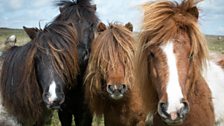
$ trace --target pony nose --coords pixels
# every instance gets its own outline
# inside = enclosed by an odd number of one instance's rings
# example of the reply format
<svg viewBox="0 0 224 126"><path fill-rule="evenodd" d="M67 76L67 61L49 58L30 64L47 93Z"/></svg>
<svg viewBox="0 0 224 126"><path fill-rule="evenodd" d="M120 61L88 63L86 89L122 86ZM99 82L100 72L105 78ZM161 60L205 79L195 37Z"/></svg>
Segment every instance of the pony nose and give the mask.
<svg viewBox="0 0 224 126"><path fill-rule="evenodd" d="M168 103L162 102L161 101L158 105L158 112L160 116L167 120L173 121L178 120L184 119L189 111L189 106L188 102L184 101L180 102L184 105L175 112L171 112L169 113L167 112L168 104Z"/></svg>
<svg viewBox="0 0 224 126"><path fill-rule="evenodd" d="M108 86L107 84L107 92L111 94L117 93L124 94L127 90L127 85L126 84L114 85L109 84Z"/></svg>
<svg viewBox="0 0 224 126"><path fill-rule="evenodd" d="M43 96L44 101L46 104L48 108L56 108L60 107L60 105L64 102L65 98L65 97L64 93L59 93L58 92L57 97L52 98L50 93L44 93Z"/></svg>

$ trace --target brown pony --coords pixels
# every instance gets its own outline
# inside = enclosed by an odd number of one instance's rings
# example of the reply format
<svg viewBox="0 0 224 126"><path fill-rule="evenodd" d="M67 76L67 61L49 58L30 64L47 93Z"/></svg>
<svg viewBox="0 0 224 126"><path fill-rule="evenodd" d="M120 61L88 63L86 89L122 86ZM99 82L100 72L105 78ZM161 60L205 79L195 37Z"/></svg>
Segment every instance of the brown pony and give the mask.
<svg viewBox="0 0 224 126"><path fill-rule="evenodd" d="M124 26L117 24L110 24L107 29L103 23L100 23L97 28L98 34L99 34L95 39L92 44L91 52L89 61L87 69L86 81L85 85L86 99L93 113L94 113L98 116L104 115L105 125L108 126L129 126L144 125L145 115L142 110L141 104L142 104L139 96L139 92L134 83L133 69L134 69L133 63L133 59L132 59L135 54L135 50L134 41L132 34L128 28L132 28L131 27L130 23Z"/></svg>
<svg viewBox="0 0 224 126"><path fill-rule="evenodd" d="M158 126L168 125L197 126L210 126L214 125L214 111L213 109L211 93L207 84L202 75L201 70L207 59L207 44L204 37L200 31L197 20L198 20L199 14L198 10L193 0L183 0L183 2L179 4L177 2L165 1L155 1L144 5L144 22L142 31L140 34L139 52L137 55L137 63L138 67L136 70L136 75L142 91L145 104L146 111L153 115L153 125Z"/></svg>

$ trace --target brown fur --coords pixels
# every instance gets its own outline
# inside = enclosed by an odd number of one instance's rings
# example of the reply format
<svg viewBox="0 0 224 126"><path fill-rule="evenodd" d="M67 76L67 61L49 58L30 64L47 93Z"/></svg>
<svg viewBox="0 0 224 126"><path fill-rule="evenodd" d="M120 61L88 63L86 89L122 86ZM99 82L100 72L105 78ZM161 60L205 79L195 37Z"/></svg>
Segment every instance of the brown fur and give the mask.
<svg viewBox="0 0 224 126"><path fill-rule="evenodd" d="M153 80L151 76L156 73L155 68L151 67L149 57L151 55L151 51L156 52L160 55L158 51L159 50L155 50L157 47L164 44L170 40L175 40L175 42L183 42L182 39L190 45L189 55L190 57L190 67L186 76L187 77L185 90L188 90L187 97L190 107L190 111L185 121L182 125L187 126L191 125L192 126L209 126L214 125L214 116L210 90L201 75L201 70L207 58L207 44L204 37L200 31L197 21L198 15L198 9L194 5L194 0L185 0L180 4L175 2L167 1L157 1L145 4L143 7L144 9L144 19L143 30L140 34L139 38L140 42L138 47L139 51L137 55L137 61L136 59L137 66L141 66L136 69L137 82L139 83L144 97L143 97L145 104L145 110L153 114L157 111L157 105L159 101L159 97L153 84ZM154 125L163 126L162 121L158 114L155 114ZM163 74L159 76L167 76L165 72L157 74Z"/></svg>
<svg viewBox="0 0 224 126"><path fill-rule="evenodd" d="M35 123L42 120L46 114L46 109L44 104L42 100L42 92L39 86L35 71L35 58L40 50L46 53L47 48L52 56L52 62L54 62L54 69L56 69L63 79L63 80L69 84L74 84L69 80L74 80L78 71L77 60L77 48L76 50L77 42L77 34L73 27L69 24L63 24L55 22L48 26L43 30L39 30L36 37L30 42L23 46L19 47L15 47L9 50L5 53L4 57L4 61L2 69L0 87L2 95L3 100L3 104L9 113L13 114L23 125L27 125L29 126ZM42 125L43 122L39 122L35 125Z"/></svg>
<svg viewBox="0 0 224 126"><path fill-rule="evenodd" d="M103 23L98 24L98 31L101 32L95 39L92 44L92 50L87 69L85 88L87 101L90 106L91 110L98 116L102 116L104 113L105 125L108 126L129 126L144 125L145 116L142 110L141 104L141 100L138 94L139 94L138 88L136 86L133 82L134 82L133 70L134 68L132 59L135 54L134 40L130 31L126 28L118 24L110 24L107 30ZM128 93L124 97L124 98L118 101L110 99L105 89L105 83L113 83L111 84L120 83L124 83L128 84ZM101 81L105 80L106 82Z"/></svg>

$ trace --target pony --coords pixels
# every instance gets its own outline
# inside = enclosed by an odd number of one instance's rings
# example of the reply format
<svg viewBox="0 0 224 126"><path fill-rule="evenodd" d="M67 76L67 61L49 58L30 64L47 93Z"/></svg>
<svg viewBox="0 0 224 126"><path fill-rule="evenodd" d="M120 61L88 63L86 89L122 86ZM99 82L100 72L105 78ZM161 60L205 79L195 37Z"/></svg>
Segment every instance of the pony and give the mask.
<svg viewBox="0 0 224 126"><path fill-rule="evenodd" d="M2 104L2 100L0 95L0 125L3 126L20 126L20 125L15 118L15 117L12 116L8 114L3 105ZM14 42L15 39L11 39L16 37L8 37L7 39L8 43L10 40L13 44ZM1 72L2 64L2 57L0 57L0 70Z"/></svg>
<svg viewBox="0 0 224 126"><path fill-rule="evenodd" d="M0 98L0 125L3 126L20 126L20 125L15 118L7 113L2 105L1 100Z"/></svg>
<svg viewBox="0 0 224 126"><path fill-rule="evenodd" d="M223 85L224 79L224 61L223 59L218 61L208 60L207 63L207 67L204 67L203 70L203 76L208 84L209 87L211 91L212 95L212 99L214 107L215 115L215 122L216 126L220 126L224 125L224 109L223 107L224 103L222 99L223 96L224 98L224 91L223 93L224 87L224 83Z"/></svg>
<svg viewBox="0 0 224 126"><path fill-rule="evenodd" d="M129 27L132 31L132 25L129 23L124 26L120 24L116 23L112 23L107 27L102 22L97 25L97 37L93 40L91 48L91 52L86 73L85 84L85 94L86 100L90 107L91 111L99 117L104 115L104 124L107 126L143 126L145 121L145 114L141 106L142 101L139 96L139 91L137 87L134 83L134 78L133 74L134 70L133 58L135 54L135 42Z"/></svg>
<svg viewBox="0 0 224 126"><path fill-rule="evenodd" d="M4 57L1 75L0 86L0 90L2 98L2 103L6 109L8 113L14 116L18 121L21 125L28 126L42 126L48 122L52 115L52 108L60 108L60 105L64 102L65 98L65 94L67 90L76 85L76 78L79 70L78 65L78 53L77 46L78 40L76 28L73 24L69 23L54 22L46 26L43 30L41 28L35 32L36 36L31 41L24 45L19 47L15 46L4 52L3 57Z"/></svg>
<svg viewBox="0 0 224 126"><path fill-rule="evenodd" d="M217 126L221 126L224 125L224 110L222 106L224 105L224 103L221 98L224 96L223 89L224 91L224 84L223 86L224 78L224 67L223 60L221 60L217 62L211 61L207 61L207 67L203 69L203 76L208 84L209 87L212 93L212 100L214 105L215 117L215 123Z"/></svg>
<svg viewBox="0 0 224 126"><path fill-rule="evenodd" d="M202 75L203 66L206 66L208 54L207 44L205 38L201 32L200 32L198 24L199 12L193 0L184 0L180 3L172 1L156 1L144 4L143 6L144 12L144 21L141 32L139 36L138 55L137 53L136 62L138 67L136 70L136 77L142 93L145 109L152 117L153 125L158 126L172 125L191 126L211 126L215 124L215 120L211 92L207 83Z"/></svg>
<svg viewBox="0 0 224 126"><path fill-rule="evenodd" d="M86 69L89 56L90 52L90 44L94 37L95 28L99 19L98 18L95 13L96 11L96 5L92 5L90 0L86 0L68 1L65 0L58 3L57 2L57 6L59 6L60 13L52 22L72 23L75 27L74 27L77 32L78 40L77 48L78 50L78 58L79 70L76 79L76 86L70 87L65 93L65 98L64 103L60 105L60 109L58 111L59 118L61 122L61 124L67 126L71 125L73 115L75 118L75 122L77 126L82 125L86 126L91 125L92 121L92 115L84 101L84 90L83 83L84 73ZM28 34L31 39L32 39L36 37L36 33L37 29L35 28L28 28L24 30L29 33Z"/></svg>
<svg viewBox="0 0 224 126"><path fill-rule="evenodd" d="M53 21L57 21L73 23L75 27L78 34L78 46L77 44L78 52L78 56L79 72L77 76L77 81L76 79L77 86L70 89L65 95L65 100L63 104L62 103L61 108L58 112L59 118L61 122L62 126L67 126L71 125L73 115L75 117L75 121L76 125L80 126L84 125L85 126L91 126L92 120L92 115L88 107L84 101L84 85L83 87L84 79L84 73L85 73L89 57L90 51L90 46L93 39L97 24L99 19L96 15L96 5L92 5L90 0L77 0L75 1L62 1L57 4L58 5L60 9L60 14Z"/></svg>

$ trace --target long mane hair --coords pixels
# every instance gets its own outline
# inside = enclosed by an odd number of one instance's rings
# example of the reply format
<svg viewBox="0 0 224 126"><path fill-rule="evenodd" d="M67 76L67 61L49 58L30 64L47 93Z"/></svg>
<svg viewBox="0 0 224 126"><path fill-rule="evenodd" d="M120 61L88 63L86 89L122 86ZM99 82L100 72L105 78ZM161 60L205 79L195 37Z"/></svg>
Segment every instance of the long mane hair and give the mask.
<svg viewBox="0 0 224 126"><path fill-rule="evenodd" d="M116 63L118 59L122 64L124 68L125 78L127 78L129 82L128 82L131 87L133 76L133 64L132 59L135 54L134 53L135 48L134 45L134 40L132 36L132 34L128 29L121 25L117 24L110 24L108 28L97 36L93 42L91 47L92 51L90 55L90 57L87 69L86 82L85 80L86 93L87 101L89 101L91 106L90 106L92 110L96 110L97 114L102 114L106 103L103 103L103 100L101 100L102 96L104 92L102 90L102 80L106 80L106 75L110 73L109 68L116 69ZM103 105L101 106L98 105Z"/></svg>
<svg viewBox="0 0 224 126"><path fill-rule="evenodd" d="M73 1L63 0L59 2L58 1L57 6L61 7L60 8L60 12L62 12L56 17L54 21L66 21L71 22L75 24L79 22L81 21L79 20L84 20L89 22L89 24L93 25L97 25L98 19L99 18L95 15L96 7L96 6L91 4L91 0L75 0Z"/></svg>
<svg viewBox="0 0 224 126"><path fill-rule="evenodd" d="M58 22L54 22L48 26L46 26L44 30L39 30L36 37L30 42L20 47L14 47L7 51L4 55L4 61L2 69L1 78L0 89L3 100L3 105L6 107L7 111L15 116L21 121L30 121L30 123L41 118L43 118L42 115L45 110L44 104L42 100L42 91L38 82L36 75L35 63L35 59L39 52L48 53L52 56L52 63L54 68L63 79L66 83L72 84L72 80L76 77L78 71L77 60L77 48L76 50L77 42L77 34L73 25Z"/></svg>
<svg viewBox="0 0 224 126"><path fill-rule="evenodd" d="M193 73L191 77L193 78L192 81L195 82L195 81L201 73L202 66L206 64L208 53L207 44L205 38L201 32L200 33L199 26L197 20L199 14L198 10L195 6L194 0L183 0L183 2L179 4L177 2L167 1L156 1L143 5L144 13L144 22L142 27L142 31L139 37L139 43L138 52L136 60L137 66L142 66L135 69L137 70L136 75L139 83L142 87L142 89L147 89L143 92L143 96L147 96L148 98L143 100L146 101L149 99L156 99L157 97L151 95L155 95L154 91L148 91L153 88L150 87L149 68L149 63L148 56L150 51L153 47L158 46L164 44L170 40L174 39L181 35L185 35L190 42L191 48L191 58L193 70L191 72ZM157 104L155 103L148 103L154 106L156 106L151 104Z"/></svg>

